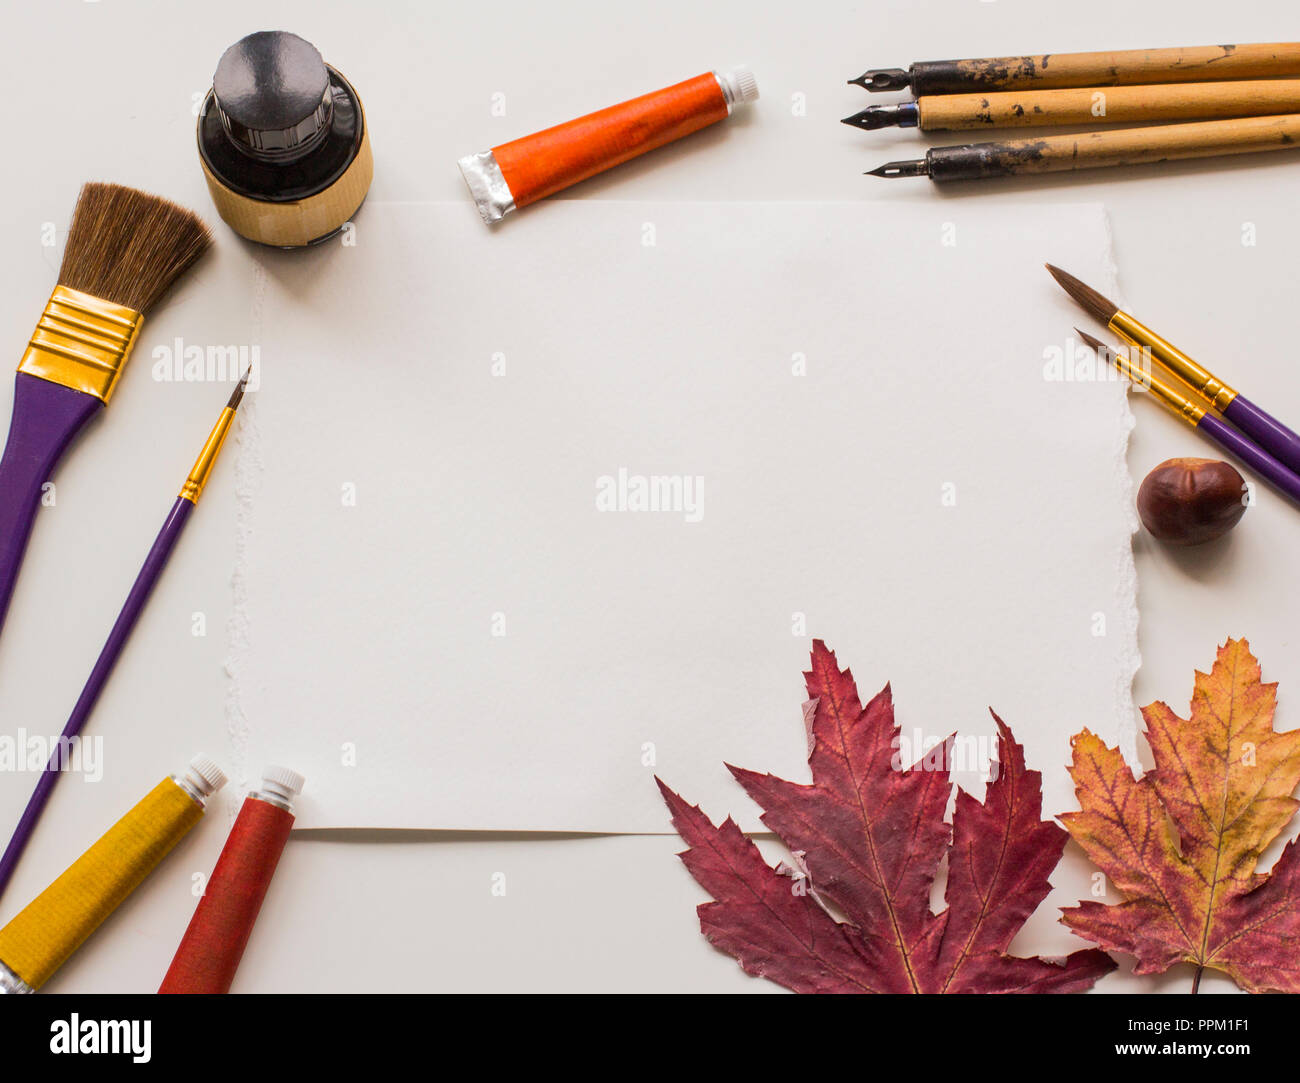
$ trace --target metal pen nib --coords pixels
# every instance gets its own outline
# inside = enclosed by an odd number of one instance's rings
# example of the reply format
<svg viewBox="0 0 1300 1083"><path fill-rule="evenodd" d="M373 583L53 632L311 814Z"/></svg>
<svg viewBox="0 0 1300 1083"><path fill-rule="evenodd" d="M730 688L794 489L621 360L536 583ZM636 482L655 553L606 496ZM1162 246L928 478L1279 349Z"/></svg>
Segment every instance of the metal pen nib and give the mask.
<svg viewBox="0 0 1300 1083"><path fill-rule="evenodd" d="M874 170L866 171L865 175L869 175L890 178L929 176L929 164L926 158L912 160L888 162Z"/></svg>
<svg viewBox="0 0 1300 1083"><path fill-rule="evenodd" d="M894 69L876 69L868 70L858 77L847 82L851 85L858 85L871 92L878 92L908 89L911 85L911 73L905 70L896 68Z"/></svg>
<svg viewBox="0 0 1300 1083"><path fill-rule="evenodd" d="M841 123L867 130L876 130L888 127L917 127L919 123L919 108L915 101L881 105L872 105L849 117L842 119Z"/></svg>

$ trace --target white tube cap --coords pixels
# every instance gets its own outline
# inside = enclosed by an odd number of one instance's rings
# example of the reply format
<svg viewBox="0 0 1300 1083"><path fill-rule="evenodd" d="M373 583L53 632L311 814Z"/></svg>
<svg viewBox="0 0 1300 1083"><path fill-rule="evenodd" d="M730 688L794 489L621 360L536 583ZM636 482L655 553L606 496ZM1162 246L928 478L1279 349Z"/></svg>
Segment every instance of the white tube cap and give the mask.
<svg viewBox="0 0 1300 1083"><path fill-rule="evenodd" d="M203 796L209 796L222 788L227 783L227 776L215 762L202 755L195 755L188 764L186 777Z"/></svg>
<svg viewBox="0 0 1300 1083"><path fill-rule="evenodd" d="M278 797L287 802L303 790L305 782L304 776L297 772L286 767L270 765L264 769L262 778L264 791Z"/></svg>
<svg viewBox="0 0 1300 1083"><path fill-rule="evenodd" d="M760 97L755 77L748 67L742 65L714 73L723 89L724 95L731 106L753 102Z"/></svg>

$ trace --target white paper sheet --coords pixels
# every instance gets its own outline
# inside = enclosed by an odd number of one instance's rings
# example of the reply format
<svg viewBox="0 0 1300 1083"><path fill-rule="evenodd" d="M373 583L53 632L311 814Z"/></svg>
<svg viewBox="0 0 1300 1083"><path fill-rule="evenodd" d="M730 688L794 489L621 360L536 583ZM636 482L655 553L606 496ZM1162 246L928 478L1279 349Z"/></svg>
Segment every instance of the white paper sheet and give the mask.
<svg viewBox="0 0 1300 1083"><path fill-rule="evenodd" d="M865 698L891 680L905 738L988 735L990 705L1011 725L1044 776L1048 813L1071 807L1068 736L1085 725L1132 748L1131 680L1137 665L1130 487L1122 456L1131 422L1122 383L1074 371L1071 306L1041 268L1050 259L1104 290L1114 287L1106 219L1099 205L999 208L969 200L906 208L861 204L659 204L553 200L487 231L469 204L368 204L351 235L309 253L268 253L261 311L262 387L244 412L239 453L241 547L228 714L237 771L285 760L307 774L312 796L300 825L654 832L669 829L651 775L752 828L759 824L722 762L806 778L802 677L812 636L824 638L856 674ZM635 510L638 479L660 478L666 510Z"/></svg>

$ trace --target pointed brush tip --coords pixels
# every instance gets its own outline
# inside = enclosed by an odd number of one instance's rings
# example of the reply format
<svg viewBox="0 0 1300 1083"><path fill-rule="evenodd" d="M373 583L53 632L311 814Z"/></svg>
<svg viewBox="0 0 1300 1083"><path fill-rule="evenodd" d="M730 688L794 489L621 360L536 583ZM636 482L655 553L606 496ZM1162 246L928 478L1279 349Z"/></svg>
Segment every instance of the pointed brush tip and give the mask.
<svg viewBox="0 0 1300 1083"><path fill-rule="evenodd" d="M1074 328L1076 333L1086 344L1099 353L1103 351L1112 352L1108 346L1100 339L1084 331L1077 327Z"/></svg>
<svg viewBox="0 0 1300 1083"><path fill-rule="evenodd" d="M1119 306L1108 298L1069 273L1050 264L1045 264L1046 268L1061 288L1081 307L1100 323L1108 324L1119 310Z"/></svg>
<svg viewBox="0 0 1300 1083"><path fill-rule="evenodd" d="M233 392L227 404L227 409L237 409L241 402L245 394L252 370L251 364L243 375L239 383Z"/></svg>

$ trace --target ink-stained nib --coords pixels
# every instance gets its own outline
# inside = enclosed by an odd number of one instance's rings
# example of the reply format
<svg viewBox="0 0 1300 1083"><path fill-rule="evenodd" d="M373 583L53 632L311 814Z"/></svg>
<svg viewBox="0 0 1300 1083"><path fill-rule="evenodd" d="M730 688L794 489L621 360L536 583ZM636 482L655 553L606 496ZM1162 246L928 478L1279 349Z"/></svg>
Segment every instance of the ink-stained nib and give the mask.
<svg viewBox="0 0 1300 1083"><path fill-rule="evenodd" d="M911 160L888 162L874 170L866 171L865 175L869 175L889 178L929 176L928 163L926 159Z"/></svg>
<svg viewBox="0 0 1300 1083"><path fill-rule="evenodd" d="M910 102L894 104L870 106L851 116L842 119L841 123L870 131L889 127L916 126L916 106Z"/></svg>
<svg viewBox="0 0 1300 1083"><path fill-rule="evenodd" d="M902 69L876 69L868 70L858 77L847 82L851 85L861 86L871 92L878 92L909 89L911 82L911 76L909 72Z"/></svg>

